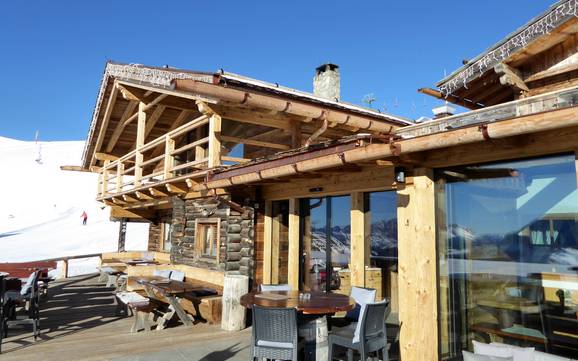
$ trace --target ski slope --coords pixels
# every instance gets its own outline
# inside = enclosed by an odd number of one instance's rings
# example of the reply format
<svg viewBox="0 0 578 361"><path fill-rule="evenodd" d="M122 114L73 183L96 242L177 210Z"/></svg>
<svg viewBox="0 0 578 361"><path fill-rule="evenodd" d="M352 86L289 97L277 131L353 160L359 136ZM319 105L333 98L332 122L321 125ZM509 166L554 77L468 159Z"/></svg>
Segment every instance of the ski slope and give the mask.
<svg viewBox="0 0 578 361"><path fill-rule="evenodd" d="M24 262L57 257L116 251L118 238L119 223L109 221L110 209L95 201L98 174L60 170L60 165L79 165L84 145L84 141L31 142L0 137L0 165L2 172L0 179L0 262ZM126 238L126 250L146 250L148 235L148 223L128 223ZM70 274L79 274L95 271L96 259L72 261L69 267ZM87 225L83 225L81 216L84 210L88 216Z"/></svg>

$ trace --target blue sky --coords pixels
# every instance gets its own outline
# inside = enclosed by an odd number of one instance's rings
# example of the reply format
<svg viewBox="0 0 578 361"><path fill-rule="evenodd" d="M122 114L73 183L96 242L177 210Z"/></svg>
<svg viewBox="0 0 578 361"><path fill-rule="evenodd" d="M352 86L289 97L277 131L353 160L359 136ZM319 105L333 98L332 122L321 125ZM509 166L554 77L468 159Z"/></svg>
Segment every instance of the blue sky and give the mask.
<svg viewBox="0 0 578 361"><path fill-rule="evenodd" d="M418 87L430 86L460 66L461 60L473 57L548 7L553 1L535 0L435 1L209 1L42 1L2 1L0 5L0 64L2 84L0 88L0 136L31 140L38 129L42 140L85 140L106 60L212 71L222 69L310 92L314 67L329 61L341 65L343 100L360 104L366 94L373 93L376 100L372 107L412 118L431 114L431 108L441 102L415 92Z"/></svg>

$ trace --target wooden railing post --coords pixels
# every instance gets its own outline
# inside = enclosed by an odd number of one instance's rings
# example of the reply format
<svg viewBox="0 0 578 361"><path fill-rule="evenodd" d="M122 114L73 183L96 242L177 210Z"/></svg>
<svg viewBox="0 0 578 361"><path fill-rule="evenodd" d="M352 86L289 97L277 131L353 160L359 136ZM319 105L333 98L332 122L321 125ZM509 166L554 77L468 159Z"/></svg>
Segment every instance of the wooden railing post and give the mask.
<svg viewBox="0 0 578 361"><path fill-rule="evenodd" d="M137 134L135 148L136 151L135 156L135 160L134 183L135 187L141 185L142 174L143 172L142 164L144 160L143 154L141 148L143 147L145 139L146 123L146 118L147 116L145 111L146 105L144 102L140 102L138 110L137 130Z"/></svg>
<svg viewBox="0 0 578 361"><path fill-rule="evenodd" d="M108 194L109 176L109 169L108 169L110 162L110 160L105 160L104 163L103 170L102 175L103 173L102 182L102 195L105 196Z"/></svg>
<svg viewBox="0 0 578 361"><path fill-rule="evenodd" d="M220 139L221 129L221 117L217 114L212 114L209 121L209 133L208 156L208 168L218 167L221 163L221 143Z"/></svg>
<svg viewBox="0 0 578 361"><path fill-rule="evenodd" d="M165 143L164 166L164 178L165 180L173 177L172 169L174 165L174 157L172 153L175 149L175 141L168 134L165 139Z"/></svg>
<svg viewBox="0 0 578 361"><path fill-rule="evenodd" d="M122 162L118 161L117 166L116 173L117 171L116 182L116 193L118 193L122 192L123 188L123 181L124 165Z"/></svg>

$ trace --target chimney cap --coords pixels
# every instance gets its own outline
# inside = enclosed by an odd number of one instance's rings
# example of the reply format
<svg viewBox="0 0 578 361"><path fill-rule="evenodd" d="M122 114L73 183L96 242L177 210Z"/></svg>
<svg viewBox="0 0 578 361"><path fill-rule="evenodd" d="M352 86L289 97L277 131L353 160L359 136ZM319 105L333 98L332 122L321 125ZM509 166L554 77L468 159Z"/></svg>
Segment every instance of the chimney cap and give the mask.
<svg viewBox="0 0 578 361"><path fill-rule="evenodd" d="M456 108L450 106L446 104L441 106L433 108L432 111L435 116L444 115L451 115L455 114Z"/></svg>
<svg viewBox="0 0 578 361"><path fill-rule="evenodd" d="M339 66L333 63L326 63L321 65L316 68L316 73L319 74L326 71L330 70L334 71L340 68L339 67Z"/></svg>

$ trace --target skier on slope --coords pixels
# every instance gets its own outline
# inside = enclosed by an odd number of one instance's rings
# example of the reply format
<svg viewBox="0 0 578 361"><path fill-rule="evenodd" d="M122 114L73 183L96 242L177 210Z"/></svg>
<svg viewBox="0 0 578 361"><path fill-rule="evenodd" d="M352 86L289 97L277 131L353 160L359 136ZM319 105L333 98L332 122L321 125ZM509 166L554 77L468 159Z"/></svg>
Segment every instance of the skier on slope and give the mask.
<svg viewBox="0 0 578 361"><path fill-rule="evenodd" d="M87 214L84 210L81 216L83 219L82 224L85 225L86 225L88 216L87 215Z"/></svg>

